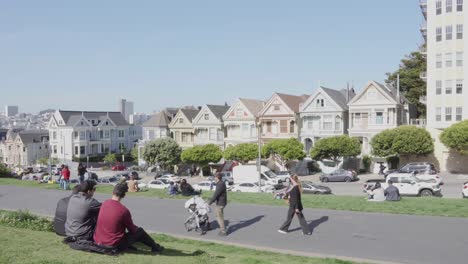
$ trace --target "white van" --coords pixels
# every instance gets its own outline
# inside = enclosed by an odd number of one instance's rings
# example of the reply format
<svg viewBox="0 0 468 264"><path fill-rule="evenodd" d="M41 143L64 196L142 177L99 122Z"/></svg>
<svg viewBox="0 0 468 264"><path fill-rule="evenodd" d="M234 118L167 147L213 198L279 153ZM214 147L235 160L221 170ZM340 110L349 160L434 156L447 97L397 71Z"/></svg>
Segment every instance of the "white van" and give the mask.
<svg viewBox="0 0 468 264"><path fill-rule="evenodd" d="M248 182L253 183L258 182L259 178L258 171L258 167L255 165L240 165L233 168L233 178L235 184L240 183L244 183ZM270 185L275 185L280 183L286 180L279 177L273 172L268 168L264 166L261 166L261 177L262 183Z"/></svg>

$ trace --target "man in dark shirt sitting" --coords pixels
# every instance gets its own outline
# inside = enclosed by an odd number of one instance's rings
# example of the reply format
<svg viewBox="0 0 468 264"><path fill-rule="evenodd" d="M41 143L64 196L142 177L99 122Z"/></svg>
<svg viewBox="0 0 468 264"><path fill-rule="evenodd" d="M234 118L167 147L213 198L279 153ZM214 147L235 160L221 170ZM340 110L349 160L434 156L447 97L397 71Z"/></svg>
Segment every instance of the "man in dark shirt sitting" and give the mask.
<svg viewBox="0 0 468 264"><path fill-rule="evenodd" d="M81 183L79 188L79 192L71 196L68 204L65 227L65 231L69 241L84 240L92 241L97 218L101 204L100 202L93 198L94 193L96 189L96 182L90 180L86 180Z"/></svg>
<svg viewBox="0 0 468 264"><path fill-rule="evenodd" d="M54 219L54 230L56 234L62 236L66 236L65 229L65 223L67 219L67 210L69 201L71 197L72 196L68 196L64 198L63 198L58 202ZM73 188L72 193L73 196L79 192L79 185L77 185Z"/></svg>
<svg viewBox="0 0 468 264"><path fill-rule="evenodd" d="M110 249L114 249L120 252L124 251L129 248L133 248L134 243L140 242L150 247L153 253L161 253L164 248L158 244L141 228L134 225L130 211L120 202L125 196L128 191L128 186L124 183L119 183L114 188L112 198L103 203L100 211L94 236L95 243L99 246Z"/></svg>
<svg viewBox="0 0 468 264"><path fill-rule="evenodd" d="M400 201L401 197L400 196L399 189L393 185L393 181L389 179L388 183L388 187L385 189L384 194L386 197L386 201Z"/></svg>

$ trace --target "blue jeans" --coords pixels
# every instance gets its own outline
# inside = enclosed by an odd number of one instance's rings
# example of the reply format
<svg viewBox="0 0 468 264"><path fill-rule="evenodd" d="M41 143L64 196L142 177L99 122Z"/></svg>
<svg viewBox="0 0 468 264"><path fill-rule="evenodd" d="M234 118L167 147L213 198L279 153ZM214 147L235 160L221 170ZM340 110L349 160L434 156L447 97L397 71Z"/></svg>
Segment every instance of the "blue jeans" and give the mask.
<svg viewBox="0 0 468 264"><path fill-rule="evenodd" d="M69 184L69 180L62 180L62 183L61 184L63 185L63 189L65 190L69 190L70 188Z"/></svg>

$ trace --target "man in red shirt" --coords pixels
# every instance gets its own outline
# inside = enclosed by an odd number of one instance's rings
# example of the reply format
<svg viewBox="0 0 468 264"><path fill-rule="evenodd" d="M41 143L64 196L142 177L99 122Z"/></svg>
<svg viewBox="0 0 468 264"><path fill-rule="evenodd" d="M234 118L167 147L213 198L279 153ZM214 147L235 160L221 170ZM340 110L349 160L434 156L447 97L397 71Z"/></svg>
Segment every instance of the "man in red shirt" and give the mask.
<svg viewBox="0 0 468 264"><path fill-rule="evenodd" d="M132 220L131 213L125 206L120 203L121 199L125 197L126 192L128 192L128 187L126 183L119 183L114 187L112 198L104 202L101 207L97 221L97 225L94 236L94 240L97 245L103 247L110 249L115 249L120 252L124 251L129 248L133 248L134 243L140 242L150 247L153 253L161 253L164 248L158 244L140 227L135 226Z"/></svg>
<svg viewBox="0 0 468 264"><path fill-rule="evenodd" d="M70 177L70 172L67 165L65 165L61 171L62 179L63 183L63 187L65 190L69 190L70 189L69 185Z"/></svg>

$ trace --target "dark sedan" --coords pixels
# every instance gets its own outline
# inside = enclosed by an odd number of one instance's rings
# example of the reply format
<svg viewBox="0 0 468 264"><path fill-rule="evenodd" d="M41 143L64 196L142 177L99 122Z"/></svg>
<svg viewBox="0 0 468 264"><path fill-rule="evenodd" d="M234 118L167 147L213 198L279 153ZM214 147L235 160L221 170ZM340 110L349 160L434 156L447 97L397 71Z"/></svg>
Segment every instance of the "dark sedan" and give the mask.
<svg viewBox="0 0 468 264"><path fill-rule="evenodd" d="M356 172L350 170L339 169L329 174L322 174L320 177L320 181L323 182L349 182L356 181L358 180Z"/></svg>
<svg viewBox="0 0 468 264"><path fill-rule="evenodd" d="M330 188L326 186L314 184L314 183L306 181L305 181L303 182L302 183L303 193L306 194L331 194L332 192Z"/></svg>

